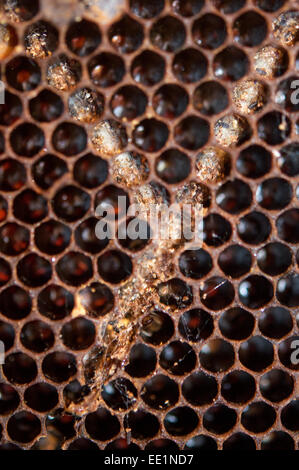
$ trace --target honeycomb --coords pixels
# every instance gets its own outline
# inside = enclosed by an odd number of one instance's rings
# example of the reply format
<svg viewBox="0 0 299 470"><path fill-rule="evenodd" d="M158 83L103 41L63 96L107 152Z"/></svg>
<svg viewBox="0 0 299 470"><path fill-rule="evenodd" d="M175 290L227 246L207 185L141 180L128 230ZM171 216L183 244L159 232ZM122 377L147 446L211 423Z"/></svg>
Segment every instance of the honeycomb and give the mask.
<svg viewBox="0 0 299 470"><path fill-rule="evenodd" d="M292 100L292 82L299 79L298 0L134 0L110 3L112 10L101 10L103 1L1 0L0 48L1 78L5 86L5 104L0 104L0 340L4 342L6 354L0 381L0 449L145 449L162 451L184 449L213 450L298 449L299 401L297 394L299 364L292 362L293 342L299 339L299 201L298 103ZM84 409L84 398L92 402L89 386L98 360L96 345L101 345L103 322L121 314L121 290L131 278L152 244L149 236L147 240L99 240L94 233L98 219L96 207L115 202L120 195L132 203L138 191L138 177L151 184L152 191L173 201L184 187L194 181L201 184L200 196L205 202L202 248L194 251L182 247L169 253L174 271L162 270L155 305L140 307L137 328L124 347L125 360L100 387L95 410ZM133 170L124 175L113 164L111 153L125 151ZM101 120L110 123L118 139L106 149ZM125 214L118 214L119 230L128 222ZM130 317L124 327L130 332Z"/></svg>

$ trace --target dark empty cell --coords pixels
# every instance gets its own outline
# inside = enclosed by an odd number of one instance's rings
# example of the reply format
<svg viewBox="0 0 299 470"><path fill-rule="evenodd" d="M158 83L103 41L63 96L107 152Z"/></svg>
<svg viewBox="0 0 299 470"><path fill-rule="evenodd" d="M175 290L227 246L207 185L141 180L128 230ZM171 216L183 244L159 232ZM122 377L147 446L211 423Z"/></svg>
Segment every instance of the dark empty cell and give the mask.
<svg viewBox="0 0 299 470"><path fill-rule="evenodd" d="M5 360L5 363L2 367L4 375L11 383L15 383L21 385L29 383L35 379L37 375L37 367L35 361L31 357L26 354L19 352L8 355Z"/></svg>
<svg viewBox="0 0 299 470"><path fill-rule="evenodd" d="M62 223L53 219L42 224L36 228L34 236L36 245L42 252L49 254L57 254L63 252L70 242L71 234L71 230L69 227Z"/></svg>
<svg viewBox="0 0 299 470"><path fill-rule="evenodd" d="M219 276L215 276L201 283L200 288L200 298L202 303L209 309L215 311L220 310L226 307L231 304L234 299L235 295L234 287L228 280L223 278Z"/></svg>
<svg viewBox="0 0 299 470"><path fill-rule="evenodd" d="M70 314L73 309L74 305L74 299L72 294L63 287L58 285L52 284L41 291L38 296L37 300L37 304L39 312L44 316L54 321L63 319Z"/></svg>
<svg viewBox="0 0 299 470"><path fill-rule="evenodd" d="M169 439L164 438L160 438L150 442L145 446L145 450L148 451L155 451L153 452L161 451L166 453L167 452L179 452L179 446L174 442Z"/></svg>
<svg viewBox="0 0 299 470"><path fill-rule="evenodd" d="M77 125L72 123L64 122L57 127L54 132L52 138L52 144L56 151L61 153L67 156L73 156L78 154L82 152L86 148L87 142L87 136L86 132L83 127Z"/></svg>
<svg viewBox="0 0 299 470"><path fill-rule="evenodd" d="M215 378L202 372L195 372L189 376L185 379L182 385L182 392L184 397L191 405L196 406L202 406L213 402L218 393L218 387L217 382Z"/></svg>
<svg viewBox="0 0 299 470"><path fill-rule="evenodd" d="M161 311L155 310L144 316L141 323L140 330L140 334L143 340L148 343L153 345L158 346L165 343L173 336L174 332L174 325L172 320L169 315Z"/></svg>
<svg viewBox="0 0 299 470"><path fill-rule="evenodd" d="M231 81L235 81L239 80L246 75L249 67L249 61L245 53L240 49L234 46L228 46L216 55L214 59L213 65L214 75L219 79Z"/></svg>
<svg viewBox="0 0 299 470"><path fill-rule="evenodd" d="M197 250L187 250L183 252L180 256L179 261L179 267L183 275L190 278L195 279L199 279L203 277L209 273L212 268L213 264L212 259L209 253L201 248Z"/></svg>
<svg viewBox="0 0 299 470"><path fill-rule="evenodd" d="M120 430L120 424L118 418L114 415L108 410L100 406L96 411L87 415L85 419L85 426L86 430L90 436L94 439L102 441L110 440L118 434Z"/></svg>
<svg viewBox="0 0 299 470"><path fill-rule="evenodd" d="M112 185L107 185L97 193L95 199L95 203L96 215L102 217L103 215L107 218L113 220L116 218L118 219L124 216L130 204L129 198L126 192L122 189L116 186ZM123 205L118 203L121 201L125 200L125 208L121 207ZM110 210L113 210L111 215Z"/></svg>
<svg viewBox="0 0 299 470"><path fill-rule="evenodd" d="M210 131L209 123L203 119L193 115L185 118L176 125L174 131L174 137L177 144L183 147L188 150L196 150L205 145L209 139Z"/></svg>
<svg viewBox="0 0 299 470"><path fill-rule="evenodd" d="M220 215L215 213L213 213L204 218L203 223L203 241L209 246L217 247L227 242L230 238L232 234L232 229L230 223Z"/></svg>
<svg viewBox="0 0 299 470"><path fill-rule="evenodd" d="M0 383L0 415L4 415L11 414L18 406L20 402L20 400L19 396L17 392L11 385L3 383Z"/></svg>
<svg viewBox="0 0 299 470"><path fill-rule="evenodd" d="M29 350L39 353L46 351L52 347L55 339L53 331L49 325L39 320L35 320L25 324L22 328L20 335L20 339L23 346Z"/></svg>
<svg viewBox="0 0 299 470"><path fill-rule="evenodd" d="M257 254L257 260L259 268L264 272L272 276L275 276L282 273L288 269L292 262L292 254L290 249L285 245L281 243L275 242L270 243L259 250Z"/></svg>
<svg viewBox="0 0 299 470"><path fill-rule="evenodd" d="M293 143L287 145L279 150L279 155L278 162L281 172L288 176L293 177L297 176L299 173L299 144L295 142L291 142Z"/></svg>
<svg viewBox="0 0 299 470"><path fill-rule="evenodd" d="M189 97L186 91L181 87L177 85L173 84L167 84L158 89L155 94L153 98L153 107L156 113L161 116L166 118L171 119L175 118L181 115L185 110L187 106L189 101Z"/></svg>
<svg viewBox="0 0 299 470"><path fill-rule="evenodd" d="M256 5L262 10L266 12L274 12L284 6L285 2L285 0L256 0Z"/></svg>
<svg viewBox="0 0 299 470"><path fill-rule="evenodd" d="M252 263L252 257L250 251L240 245L232 245L224 250L218 257L218 263L220 267L225 274L234 278L238 278L250 271Z"/></svg>
<svg viewBox="0 0 299 470"><path fill-rule="evenodd" d="M15 332L13 326L9 323L0 320L0 339L3 343L4 345L5 351L7 351L13 346L15 339Z"/></svg>
<svg viewBox="0 0 299 470"><path fill-rule="evenodd" d="M175 184L180 182L187 178L191 170L191 165L189 157L184 153L175 148L171 148L162 153L155 161L155 167L157 175L165 182L169 184Z"/></svg>
<svg viewBox="0 0 299 470"><path fill-rule="evenodd" d="M277 339L281 338L291 331L293 324L292 316L290 314L288 310L282 307L276 307L274 306L269 308L262 312L259 318L259 328L263 335L267 336L274 339Z"/></svg>
<svg viewBox="0 0 299 470"><path fill-rule="evenodd" d="M291 130L291 122L289 118L285 115L277 111L271 111L273 112L266 113L263 117L259 119L258 124L258 134L260 138L270 145L277 145L283 143L287 138L290 134Z"/></svg>
<svg viewBox="0 0 299 470"><path fill-rule="evenodd" d="M65 323L61 330L61 338L64 344L69 348L76 351L82 350L88 348L94 342L96 331L93 323L85 318L81 317L78 317L66 323Z"/></svg>
<svg viewBox="0 0 299 470"><path fill-rule="evenodd" d="M10 418L7 424L7 430L8 434L12 440L18 442L27 443L32 441L38 436L41 431L41 424L39 419L33 414L27 411L20 411L14 415L10 417Z"/></svg>
<svg viewBox="0 0 299 470"><path fill-rule="evenodd" d="M211 407L204 413L203 420L203 425L209 432L220 435L220 434L224 434L230 430L236 425L237 415L236 411L222 404L218 404Z"/></svg>
<svg viewBox="0 0 299 470"><path fill-rule="evenodd" d="M74 428L75 424L76 417L70 413L66 412L61 408L58 408L51 413L47 415L46 420L46 429L49 435L59 440L63 441L70 438L75 436L76 433Z"/></svg>
<svg viewBox="0 0 299 470"><path fill-rule="evenodd" d="M226 451L252 451L256 450L256 445L254 439L248 435L244 433L239 432L232 435L223 442L223 450Z"/></svg>
<svg viewBox="0 0 299 470"><path fill-rule="evenodd" d="M0 287L4 286L11 278L12 272L11 268L9 264L4 258L0 258Z"/></svg>
<svg viewBox="0 0 299 470"><path fill-rule="evenodd" d="M8 214L8 204L5 198L3 198L5 197L0 195L0 222L4 221L6 218ZM0 172L1 170L1 163L0 165ZM0 185L1 187L1 182Z"/></svg>
<svg viewBox="0 0 299 470"><path fill-rule="evenodd" d="M221 384L221 393L224 398L229 402L240 404L246 403L254 397L256 389L255 380L253 376L244 371L240 370L235 370L224 377Z"/></svg>
<svg viewBox="0 0 299 470"><path fill-rule="evenodd" d="M155 152L160 150L166 143L169 135L169 131L167 125L161 121L151 118L153 119L146 119L142 121L134 128L133 133L133 141L136 146L142 150L149 152Z"/></svg>
<svg viewBox="0 0 299 470"><path fill-rule="evenodd" d="M51 263L46 259L40 256L35 253L31 253L26 256L19 261L17 265L17 274L19 279L25 284L30 287L39 287L47 283L50 279L52 275L52 270Z"/></svg>
<svg viewBox="0 0 299 470"><path fill-rule="evenodd" d="M89 257L79 252L72 251L61 257L56 266L56 270L59 277L62 281L70 285L75 286L79 286L85 283L92 277L93 273L92 261Z"/></svg>
<svg viewBox="0 0 299 470"><path fill-rule="evenodd" d="M47 154L35 162L32 167L32 174L35 181L37 185L43 189L47 189L49 188L68 171L66 163L61 159L55 156L56 155Z"/></svg>
<svg viewBox="0 0 299 470"><path fill-rule="evenodd" d="M278 350L278 354L280 362L286 367L293 370L297 371L299 369L298 362L298 354L299 336L290 336L279 344Z"/></svg>
<svg viewBox="0 0 299 470"><path fill-rule="evenodd" d="M263 42L267 35L267 25L266 21L263 16L252 10L246 12L241 15L234 21L233 26L233 31L235 40L242 45L249 47L253 47L257 46Z"/></svg>
<svg viewBox="0 0 299 470"><path fill-rule="evenodd" d="M246 148L241 151L238 158L236 162L236 167L239 173L246 177L254 179L259 178L263 176L270 171L272 163L272 156L270 152L263 147L255 144Z"/></svg>
<svg viewBox="0 0 299 470"><path fill-rule="evenodd" d="M258 401L250 404L246 407L242 413L241 418L241 422L244 428L253 433L260 433L264 432L271 427L274 423L276 419L276 413L274 408L268 404L262 401Z"/></svg>
<svg viewBox="0 0 299 470"><path fill-rule="evenodd" d="M24 400L27 406L34 410L42 413L52 409L57 405L58 401L58 394L55 387L47 383L41 383L37 383L27 388L24 393Z"/></svg>
<svg viewBox="0 0 299 470"><path fill-rule="evenodd" d="M110 43L118 52L122 54L126 54L131 53L137 50L141 45L143 41L144 37L143 28L141 24L127 15L124 15L120 20L116 22L111 25L108 31L108 36Z"/></svg>
<svg viewBox="0 0 299 470"><path fill-rule="evenodd" d="M132 12L132 13L141 18L146 19L150 19L158 15L162 12L165 3L164 0L151 0L150 2L147 0L130 0L130 8Z"/></svg>
<svg viewBox="0 0 299 470"><path fill-rule="evenodd" d="M175 381L172 380L166 376L161 374L157 374L148 380L142 387L140 396L147 405L152 408L157 409L165 409L169 407L174 405L178 401L179 395L179 391L178 386Z"/></svg>
<svg viewBox="0 0 299 470"><path fill-rule="evenodd" d="M26 122L18 126L11 132L10 137L10 143L14 152L18 155L24 157L31 158L41 151L43 148L45 143L45 139L44 132L38 127L32 123Z"/></svg>
<svg viewBox="0 0 299 470"><path fill-rule="evenodd" d="M47 200L40 194L31 189L25 189L14 198L13 205L13 210L15 217L26 223L30 224L34 224L40 221L46 217L48 213L48 204Z"/></svg>
<svg viewBox="0 0 299 470"><path fill-rule="evenodd" d="M23 109L22 102L18 96L11 93L7 90L5 90L4 99L4 103L0 105L0 126L10 126L13 124L21 117Z"/></svg>
<svg viewBox="0 0 299 470"><path fill-rule="evenodd" d="M229 339L238 341L245 339L250 336L253 330L255 322L253 315L249 312L239 307L233 307L222 314L219 320L219 327L223 335Z"/></svg>
<svg viewBox="0 0 299 470"><path fill-rule="evenodd" d="M80 437L71 442L68 447L67 450L72 451L99 451L99 448L96 443L86 438L82 437Z"/></svg>
<svg viewBox="0 0 299 470"><path fill-rule="evenodd" d="M80 21L75 21L70 24L66 33L66 43L69 49L75 54L81 57L85 57L95 51L95 50L101 42L101 33L96 23L83 19Z"/></svg>
<svg viewBox="0 0 299 470"><path fill-rule="evenodd" d="M85 220L76 228L75 233L75 240L77 245L83 250L93 254L99 253L101 251L106 247L109 242L108 238L101 240L96 235L96 226L98 222L98 219L92 217Z"/></svg>
<svg viewBox="0 0 299 470"><path fill-rule="evenodd" d="M132 63L131 68L131 74L133 78L136 82L146 86L152 86L156 84L162 80L164 76L166 66L163 57L158 54L154 52L149 50L145 50L135 57Z"/></svg>
<svg viewBox="0 0 299 470"><path fill-rule="evenodd" d="M294 450L295 447L293 438L288 434L282 431L272 431L268 436L264 437L261 443L261 450L270 451L290 451Z"/></svg>
<svg viewBox="0 0 299 470"><path fill-rule="evenodd" d="M299 243L299 209L294 208L287 211L280 215L276 221L276 224L278 235L281 239L287 242L297 244L295 243Z"/></svg>
<svg viewBox="0 0 299 470"><path fill-rule="evenodd" d="M117 119L122 119L125 121L131 121L142 115L145 111L147 106L148 101L147 97L143 91L137 87L132 85L126 85L117 90L112 97L110 103L110 108L112 112Z"/></svg>
<svg viewBox="0 0 299 470"><path fill-rule="evenodd" d="M269 221L267 217L263 214L259 212L254 211L241 218L237 226L238 234L242 241L251 245L257 245L266 241L269 236L271 232L271 226Z"/></svg>
<svg viewBox="0 0 299 470"><path fill-rule="evenodd" d="M299 110L298 91L295 90L299 87L298 86L294 87L293 83L297 85L299 78L298 76L292 76L280 82L276 90L275 98L275 102L284 109L288 112L298 112Z"/></svg>
<svg viewBox="0 0 299 470"><path fill-rule="evenodd" d="M95 188L99 186L104 183L107 178L108 174L108 166L106 161L101 158L90 153L89 153L76 161L73 172L75 180L82 186L90 189Z"/></svg>
<svg viewBox="0 0 299 470"><path fill-rule="evenodd" d="M182 436L186 435L190 433L197 427L199 423L199 419L195 411L190 408L186 406L182 406L173 409L167 413L164 419L164 426L166 430L170 435L177 436Z"/></svg>
<svg viewBox="0 0 299 470"><path fill-rule="evenodd" d="M195 15L198 14L204 5L204 0L171 0L171 5L174 11L175 12L180 15L184 17L190 17Z"/></svg>
<svg viewBox="0 0 299 470"><path fill-rule="evenodd" d="M271 210L278 210L283 208L289 204L292 198L292 188L288 181L282 178L275 177L266 180L261 183L258 187L256 193L256 199L260 206L266 209Z"/></svg>
<svg viewBox="0 0 299 470"><path fill-rule="evenodd" d="M129 256L123 252L116 250L110 250L101 255L98 259L98 270L100 275L105 281L113 284L117 284L123 281L128 278L131 274L133 269L132 262Z"/></svg>
<svg viewBox="0 0 299 470"><path fill-rule="evenodd" d="M250 370L258 372L263 370L272 364L274 357L274 352L272 344L267 340L261 336L253 336L245 342L240 345L239 352L239 358L242 364Z"/></svg>
<svg viewBox="0 0 299 470"><path fill-rule="evenodd" d="M174 52L181 48L185 42L186 36L186 31L184 25L178 18L168 15L158 19L151 28L150 33L150 39L153 45L163 51L168 52Z"/></svg>
<svg viewBox="0 0 299 470"><path fill-rule="evenodd" d="M262 307L268 303L272 299L273 295L273 288L272 284L269 279L263 276L257 275L250 275L239 284L239 297L241 302L247 307L251 309L257 309Z"/></svg>
<svg viewBox="0 0 299 470"><path fill-rule="evenodd" d="M80 303L91 317L97 318L102 316L109 312L114 306L114 297L112 292L106 285L99 283L94 282L83 289L79 293Z"/></svg>
<svg viewBox="0 0 299 470"><path fill-rule="evenodd" d="M50 122L55 120L59 118L63 112L64 108L63 102L60 97L48 89L44 89L34 98L29 101L29 107L31 116L37 121L42 122Z"/></svg>
<svg viewBox="0 0 299 470"><path fill-rule="evenodd" d="M276 295L279 302L288 307L299 307L299 274L295 273L290 273L285 276L279 279L277 284Z"/></svg>
<svg viewBox="0 0 299 470"><path fill-rule="evenodd" d="M119 244L124 248L133 252L137 252L145 248L149 241L151 237L151 231L150 227L145 220L140 219L133 217L128 219L119 225L118 231L117 235ZM137 236L137 238L134 237Z"/></svg>
<svg viewBox="0 0 299 470"><path fill-rule="evenodd" d="M19 446L13 443L8 442L4 442L6 443L0 444L0 450L3 451L22 450Z"/></svg>
<svg viewBox="0 0 299 470"><path fill-rule="evenodd" d="M85 215L89 208L90 204L90 198L89 194L77 187L72 185L68 185L63 187L56 193L52 202L53 208L55 213L58 217L70 222L80 219Z"/></svg>
<svg viewBox="0 0 299 470"><path fill-rule="evenodd" d="M17 56L7 63L5 71L6 75L6 79L9 85L15 89L22 92L27 92L35 89L39 84L41 80L41 71L39 66L35 61L24 56Z"/></svg>
<svg viewBox="0 0 299 470"><path fill-rule="evenodd" d="M200 80L206 75L208 66L208 62L206 58L198 49L188 48L176 54L173 60L172 67L173 73L177 79L185 83L192 83L196 82Z"/></svg>
<svg viewBox="0 0 299 470"><path fill-rule="evenodd" d="M136 443L132 442L129 442L127 438L118 438L106 445L105 450L110 452L113 451L121 452L122 451L130 451L135 452L141 449L139 447Z"/></svg>
<svg viewBox="0 0 299 470"><path fill-rule="evenodd" d="M211 13L207 13L199 18L193 23L192 30L192 36L194 41L197 45L207 49L216 49L222 45L226 39L227 33L225 21L219 16Z"/></svg>
<svg viewBox="0 0 299 470"><path fill-rule="evenodd" d="M126 410L130 408L135 404L137 396L137 391L134 385L127 379L122 377L118 377L102 387L102 397L105 402L108 406L114 410L122 411Z"/></svg>
<svg viewBox="0 0 299 470"><path fill-rule="evenodd" d="M125 418L125 422L130 430L133 438L142 440L154 437L158 432L160 428L160 424L158 419L156 416L141 409L135 411L131 411Z"/></svg>
<svg viewBox="0 0 299 470"><path fill-rule="evenodd" d="M190 342L198 342L209 337L212 333L214 328L212 316L207 312L201 309L197 308L198 309L193 309L186 312L181 315L179 320L178 327L179 333L186 339Z"/></svg>
<svg viewBox="0 0 299 470"><path fill-rule="evenodd" d="M132 377L145 377L154 371L157 362L155 350L154 349L143 344L139 343L140 344L136 344L131 348L129 356L129 361L125 369L128 374Z"/></svg>
<svg viewBox="0 0 299 470"><path fill-rule="evenodd" d="M259 383L261 393L263 397L272 402L279 402L283 400L288 397L292 393L294 386L294 382L293 378L289 374L282 370L277 369L273 369L262 376Z"/></svg>
<svg viewBox="0 0 299 470"><path fill-rule="evenodd" d="M31 310L32 304L31 298L27 292L17 285L13 285L1 291L0 295L1 313L8 318L15 320L19 320L24 318L28 316Z"/></svg>
<svg viewBox="0 0 299 470"><path fill-rule="evenodd" d="M79 381L76 379L72 380L69 384L64 387L63 392L63 397L65 404L67 408L73 403L80 403L84 397L90 393L90 390L87 384L82 386Z"/></svg>
<svg viewBox="0 0 299 470"><path fill-rule="evenodd" d="M161 352L159 362L162 368L163 368L173 375L183 375L193 370L196 364L196 356L192 347L188 343L179 341L173 341L166 346Z"/></svg>
<svg viewBox="0 0 299 470"><path fill-rule="evenodd" d="M227 108L228 104L228 95L226 90L220 83L213 81L209 81L202 84L198 87L196 89L193 96L193 105L195 109L205 115L210 116L217 114L221 112Z"/></svg>
<svg viewBox="0 0 299 470"><path fill-rule="evenodd" d="M42 365L42 371L45 377L57 383L61 383L68 380L77 373L76 361L75 356L69 353L62 351L57 351L47 355L43 360Z"/></svg>
<svg viewBox="0 0 299 470"><path fill-rule="evenodd" d="M234 363L235 357L233 346L229 343L220 338L216 338L208 341L205 343L200 352L199 355L201 366L208 370L212 372L220 372L228 370Z"/></svg>
<svg viewBox="0 0 299 470"><path fill-rule="evenodd" d="M243 181L238 179L234 179L223 184L218 190L216 196L216 202L221 209L231 214L238 214L246 209L251 205L252 199L252 193L250 187Z"/></svg>
<svg viewBox="0 0 299 470"><path fill-rule="evenodd" d="M299 429L299 400L296 399L291 401L282 409L281 414L281 420L282 424L286 429L297 432Z"/></svg>
<svg viewBox="0 0 299 470"><path fill-rule="evenodd" d="M116 85L118 83L122 80L125 73L125 66L124 62L122 58L114 54L107 52L102 52L102 53L94 57L89 61L88 66L88 70L90 78L94 85L105 88Z"/></svg>
<svg viewBox="0 0 299 470"><path fill-rule="evenodd" d="M30 239L30 232L24 227L20 225L13 222L9 222L1 226L0 231L0 251L6 255L11 256L16 256L20 254L25 251L28 247Z"/></svg>
<svg viewBox="0 0 299 470"><path fill-rule="evenodd" d="M174 310L178 309L182 309L189 306L193 300L192 288L182 280L177 278L173 278L168 281L160 283L157 287L157 291L159 296L159 300L161 303L170 307Z"/></svg>
<svg viewBox="0 0 299 470"><path fill-rule="evenodd" d="M213 2L216 8L220 11L225 14L230 14L234 13L244 7L246 3L246 0L213 0Z"/></svg>
<svg viewBox="0 0 299 470"><path fill-rule="evenodd" d="M26 180L26 170L24 165L20 162L11 158L5 158L0 161L0 189L3 191L15 191L21 188L25 184Z"/></svg>
<svg viewBox="0 0 299 470"><path fill-rule="evenodd" d="M0 130L0 154L4 153L5 149L5 142L3 133Z"/></svg>
<svg viewBox="0 0 299 470"><path fill-rule="evenodd" d="M211 436L207 436L202 434L194 437L193 437L186 442L184 449L186 451L190 450L193 451L213 451L217 450L217 443Z"/></svg>

